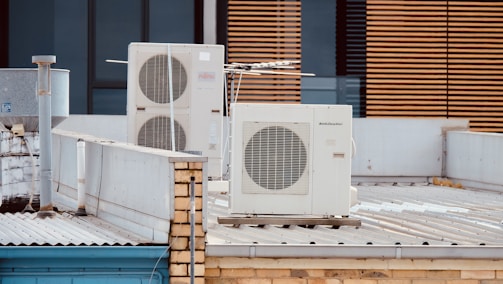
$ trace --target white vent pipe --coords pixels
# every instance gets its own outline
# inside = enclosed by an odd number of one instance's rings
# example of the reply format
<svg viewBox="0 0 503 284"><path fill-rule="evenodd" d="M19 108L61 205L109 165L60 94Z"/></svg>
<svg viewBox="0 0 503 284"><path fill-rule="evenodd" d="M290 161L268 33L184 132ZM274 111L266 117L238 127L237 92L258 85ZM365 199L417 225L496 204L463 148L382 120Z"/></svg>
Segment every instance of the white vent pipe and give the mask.
<svg viewBox="0 0 503 284"><path fill-rule="evenodd" d="M80 216L87 216L85 207L86 201L86 192L85 169L85 141L82 139L78 139L77 146L77 177L78 181L77 190L77 199L78 207L75 215Z"/></svg>
<svg viewBox="0 0 503 284"><path fill-rule="evenodd" d="M32 63L38 64L38 70L37 93L39 100L39 126L40 148L40 209L37 216L43 218L55 216L55 212L53 211L52 196L52 156L51 117L51 88L50 65L56 62L56 57L52 55L41 55L37 56L32 56Z"/></svg>

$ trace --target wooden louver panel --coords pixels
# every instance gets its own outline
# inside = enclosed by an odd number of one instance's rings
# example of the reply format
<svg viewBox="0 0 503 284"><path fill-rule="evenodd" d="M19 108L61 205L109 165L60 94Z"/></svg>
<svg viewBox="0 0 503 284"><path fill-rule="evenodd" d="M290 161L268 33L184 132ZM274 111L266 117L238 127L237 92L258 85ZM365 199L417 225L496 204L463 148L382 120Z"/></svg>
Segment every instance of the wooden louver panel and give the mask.
<svg viewBox="0 0 503 284"><path fill-rule="evenodd" d="M448 64L448 90L449 98L448 113L449 117L460 117L470 119L470 128L479 131L503 132L503 1L449 1L448 42L449 51Z"/></svg>
<svg viewBox="0 0 503 284"><path fill-rule="evenodd" d="M447 17L446 1L389 1L367 0L367 116L447 116L447 100L447 61L446 57L447 47L446 39L447 33L446 21Z"/></svg>
<svg viewBox="0 0 503 284"><path fill-rule="evenodd" d="M420 116L462 118L469 118L471 129L477 131L503 132L503 25L503 3L499 1L391 1L367 0L367 116Z"/></svg>
<svg viewBox="0 0 503 284"><path fill-rule="evenodd" d="M229 0L228 5L228 63L255 63L285 60L301 60L301 7L300 0L256 1ZM263 75L258 76L254 75L243 75L240 83L238 97L238 102L300 103L300 77L292 75ZM300 72L300 64L296 64L294 70L288 69L288 72ZM235 75L235 92L238 86L239 75Z"/></svg>

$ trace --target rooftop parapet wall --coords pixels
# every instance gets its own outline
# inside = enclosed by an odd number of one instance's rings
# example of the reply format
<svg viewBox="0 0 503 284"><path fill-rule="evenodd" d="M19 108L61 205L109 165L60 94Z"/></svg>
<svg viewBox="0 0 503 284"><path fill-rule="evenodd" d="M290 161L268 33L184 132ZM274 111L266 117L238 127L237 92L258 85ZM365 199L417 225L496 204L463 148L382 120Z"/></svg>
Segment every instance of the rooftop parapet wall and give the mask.
<svg viewBox="0 0 503 284"><path fill-rule="evenodd" d="M77 197L77 139L83 139L86 143L86 190L87 194L86 211L104 220L145 237L151 238L152 243L169 243L169 235L171 223L175 216L175 183L179 174L175 169L176 163L197 163L201 164L198 175L202 177L205 173L207 158L188 154L150 148L141 147L66 131L54 129L53 134L53 189L66 197L62 199L75 201ZM201 186L205 189L207 185L207 178L200 178Z"/></svg>
<svg viewBox="0 0 503 284"><path fill-rule="evenodd" d="M356 146L356 153L352 160L352 175L354 180L360 177L368 177L372 178L383 177L422 177L443 176L445 172L445 135L448 130L468 130L468 121L453 119L423 119L391 118L353 118L353 136Z"/></svg>
<svg viewBox="0 0 503 284"><path fill-rule="evenodd" d="M460 182L466 187L471 187L502 191L503 193L503 134L491 133L483 133L463 131L453 131L447 133L447 176Z"/></svg>

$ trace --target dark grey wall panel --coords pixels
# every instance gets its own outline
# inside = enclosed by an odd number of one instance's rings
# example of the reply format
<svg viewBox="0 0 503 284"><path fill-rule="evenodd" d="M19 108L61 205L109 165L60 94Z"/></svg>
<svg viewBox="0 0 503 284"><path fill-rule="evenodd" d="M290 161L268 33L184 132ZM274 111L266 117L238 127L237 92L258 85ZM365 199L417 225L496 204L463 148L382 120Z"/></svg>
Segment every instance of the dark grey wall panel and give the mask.
<svg viewBox="0 0 503 284"><path fill-rule="evenodd" d="M336 65L335 56L336 52L335 41L336 32L335 21L335 11L336 1L330 0L304 0L301 2L302 8L302 72L312 72L321 77L330 77L335 76L335 69Z"/></svg>
<svg viewBox="0 0 503 284"><path fill-rule="evenodd" d="M188 43L194 43L194 25L195 21L194 10L194 1L177 1L155 0L150 0L149 5L150 14L149 31L149 41L154 42Z"/></svg>
<svg viewBox="0 0 503 284"><path fill-rule="evenodd" d="M54 9L55 13L54 24L54 42L55 54L57 57L57 62L53 67L66 69L70 69L70 114L85 114L87 111L87 59L87 34L87 0L75 0L71 1L65 0L55 0L55 4Z"/></svg>
<svg viewBox="0 0 503 284"><path fill-rule="evenodd" d="M54 54L54 0L11 0L9 4L9 67L36 67L31 60L32 55Z"/></svg>

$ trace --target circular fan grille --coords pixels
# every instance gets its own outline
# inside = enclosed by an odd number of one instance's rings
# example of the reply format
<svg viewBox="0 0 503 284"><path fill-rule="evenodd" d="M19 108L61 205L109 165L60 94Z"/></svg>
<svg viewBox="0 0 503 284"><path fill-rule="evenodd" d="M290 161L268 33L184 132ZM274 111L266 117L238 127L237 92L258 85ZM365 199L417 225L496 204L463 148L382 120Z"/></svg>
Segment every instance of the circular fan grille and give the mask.
<svg viewBox="0 0 503 284"><path fill-rule="evenodd" d="M169 117L162 116L158 116L150 119L140 128L138 135L138 145L149 147L169 150L173 150L171 140L171 125ZM185 149L186 145L186 136L185 132L180 124L175 120L174 126L175 126L175 140L176 151L180 151Z"/></svg>
<svg viewBox="0 0 503 284"><path fill-rule="evenodd" d="M139 86L144 95L153 102L162 104L170 102L169 94L168 75L168 55L157 55L148 59L143 65L139 73ZM187 74L185 68L179 60L172 56L172 60L173 100L176 101L184 92L187 86Z"/></svg>
<svg viewBox="0 0 503 284"><path fill-rule="evenodd" d="M289 187L297 182L304 172L307 162L307 153L306 148L298 135L292 131L282 126L271 126L262 129L254 134L245 147L244 156L244 163L247 173L254 182L264 188L271 190L281 190Z"/></svg>

